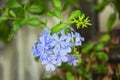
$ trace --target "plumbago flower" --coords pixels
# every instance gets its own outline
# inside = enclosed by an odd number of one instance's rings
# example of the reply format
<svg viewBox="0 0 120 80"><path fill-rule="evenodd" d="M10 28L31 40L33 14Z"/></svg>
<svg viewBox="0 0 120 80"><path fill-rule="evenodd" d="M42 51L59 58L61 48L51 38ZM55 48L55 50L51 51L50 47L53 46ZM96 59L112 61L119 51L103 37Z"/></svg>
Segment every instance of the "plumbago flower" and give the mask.
<svg viewBox="0 0 120 80"><path fill-rule="evenodd" d="M50 30L49 30L46 28L43 33L39 35L39 38L37 42L36 41L33 47L32 46L33 56L35 57L39 57L39 59L41 62L41 63L45 65L46 72L47 71L54 71L56 66L61 66L63 62L65 62L69 64L70 65L76 66L78 63L78 61L76 57L76 54L71 54L71 50L72 52L75 46L80 46L82 45L82 41L84 41L84 38L80 36L81 35L74 30L75 29L70 28L70 32L67 32L66 34L65 30L67 29L62 30L59 32L52 35L50 35Z"/></svg>

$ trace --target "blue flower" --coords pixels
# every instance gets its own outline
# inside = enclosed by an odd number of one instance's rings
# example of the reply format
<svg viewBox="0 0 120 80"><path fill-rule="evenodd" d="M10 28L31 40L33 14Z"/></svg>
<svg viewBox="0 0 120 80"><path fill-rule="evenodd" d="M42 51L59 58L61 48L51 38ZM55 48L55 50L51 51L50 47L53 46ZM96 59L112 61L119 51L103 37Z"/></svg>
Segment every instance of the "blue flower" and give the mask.
<svg viewBox="0 0 120 80"><path fill-rule="evenodd" d="M81 46L82 45L82 41L84 41L84 38L80 36L80 34L76 32L75 31L75 36L74 34L75 40L75 46Z"/></svg>
<svg viewBox="0 0 120 80"><path fill-rule="evenodd" d="M62 48L60 47L64 48L66 44L65 41L67 37L66 35L61 35L59 38L59 34L54 34L53 37L54 40L52 41L51 45L56 47L57 48Z"/></svg>
<svg viewBox="0 0 120 80"><path fill-rule="evenodd" d="M75 54L71 55L68 55L68 64L70 65L77 66L78 62L78 61Z"/></svg>
<svg viewBox="0 0 120 80"><path fill-rule="evenodd" d="M46 67L46 71L54 71L55 69L54 63L55 65L56 63L56 61L50 57L46 58L48 59L41 61L43 62L41 63L46 65L45 69Z"/></svg>
<svg viewBox="0 0 120 80"><path fill-rule="evenodd" d="M80 34L75 31L73 30L75 29L70 28L71 30L72 31L67 33L66 34L65 29L60 31L61 32L56 33L52 35L50 35L50 30L46 29L45 29L43 33L39 35L39 39L38 40L34 45L32 48L33 53L34 57L39 57L39 60L43 63L41 64L45 64L46 67L45 67L47 71L53 71L55 70L55 66L61 66L63 62L67 62L68 64L76 66L78 63L78 61L75 54L71 55L70 54L71 51L73 50L75 46L80 46L82 45L82 41L84 41L84 38L80 36Z"/></svg>
<svg viewBox="0 0 120 80"><path fill-rule="evenodd" d="M66 44L71 47L80 46L82 45L82 41L84 41L84 38L80 36L80 34L73 29L71 28L70 27L71 31L72 32L68 33L67 34Z"/></svg>
<svg viewBox="0 0 120 80"><path fill-rule="evenodd" d="M53 59L54 59L56 60L56 64L57 66L61 66L62 62L67 62L68 61L68 57L66 55L68 54L63 50L54 49L54 55L52 55Z"/></svg>
<svg viewBox="0 0 120 80"><path fill-rule="evenodd" d="M74 39L72 35L72 33L67 33L66 45L71 47L75 46L74 43Z"/></svg>

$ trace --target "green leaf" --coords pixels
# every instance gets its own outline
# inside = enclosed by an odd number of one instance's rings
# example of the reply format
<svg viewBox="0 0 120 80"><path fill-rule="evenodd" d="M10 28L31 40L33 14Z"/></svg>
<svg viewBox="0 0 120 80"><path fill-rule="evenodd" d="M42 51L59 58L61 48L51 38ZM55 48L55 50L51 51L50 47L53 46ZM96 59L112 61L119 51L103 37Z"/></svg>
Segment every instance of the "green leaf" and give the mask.
<svg viewBox="0 0 120 80"><path fill-rule="evenodd" d="M69 5L68 0L65 0L64 7L63 5L62 11L64 11L68 8L70 4Z"/></svg>
<svg viewBox="0 0 120 80"><path fill-rule="evenodd" d="M7 41L10 42L11 42L14 36L15 33L12 29L8 36Z"/></svg>
<svg viewBox="0 0 120 80"><path fill-rule="evenodd" d="M5 12L6 16L9 16L9 9L7 8L6 7Z"/></svg>
<svg viewBox="0 0 120 80"><path fill-rule="evenodd" d="M76 54L76 57L78 61L78 63L81 63L81 55L80 54L79 51L77 51L77 48L72 49L75 51L73 51L74 53L73 54ZM72 53L71 54L72 54Z"/></svg>
<svg viewBox="0 0 120 80"><path fill-rule="evenodd" d="M40 19L36 18L32 18L28 20L27 23L28 24L32 26L38 26L43 23Z"/></svg>
<svg viewBox="0 0 120 80"><path fill-rule="evenodd" d="M100 3L96 4L93 8L93 10L96 10L100 12L108 5L109 1L108 0L104 0Z"/></svg>
<svg viewBox="0 0 120 80"><path fill-rule="evenodd" d="M28 19L26 18L22 18L17 20L16 20L12 23L13 25L13 30L15 31L19 29L21 27L27 23Z"/></svg>
<svg viewBox="0 0 120 80"><path fill-rule="evenodd" d="M25 10L22 8L15 8L14 11L18 19L19 18L25 18Z"/></svg>
<svg viewBox="0 0 120 80"><path fill-rule="evenodd" d="M29 19L30 17L30 15L26 12L25 11L24 15L26 19Z"/></svg>
<svg viewBox="0 0 120 80"><path fill-rule="evenodd" d="M52 0L52 1L54 5L57 9L61 10L61 0Z"/></svg>
<svg viewBox="0 0 120 80"><path fill-rule="evenodd" d="M55 16L61 21L62 20L61 11L58 9L56 9L53 11Z"/></svg>
<svg viewBox="0 0 120 80"><path fill-rule="evenodd" d="M68 71L66 74L66 76L67 80L75 80L74 77L71 72Z"/></svg>
<svg viewBox="0 0 120 80"><path fill-rule="evenodd" d="M96 51L99 51L103 49L104 47L104 43L98 43L95 48Z"/></svg>
<svg viewBox="0 0 120 80"><path fill-rule="evenodd" d="M9 13L12 17L16 17L16 15L14 11L12 10L10 10Z"/></svg>
<svg viewBox="0 0 120 80"><path fill-rule="evenodd" d="M7 4L8 8L14 8L23 7L15 0L8 0Z"/></svg>
<svg viewBox="0 0 120 80"><path fill-rule="evenodd" d="M73 13L72 11L68 20L69 21L80 16L81 12L80 10L74 10Z"/></svg>
<svg viewBox="0 0 120 80"><path fill-rule="evenodd" d="M57 17L61 22L62 20L61 11L59 9L55 9L53 12L49 11L48 11L47 15L48 13L48 16L54 17L53 16Z"/></svg>
<svg viewBox="0 0 120 80"><path fill-rule="evenodd" d="M54 16L54 12L48 11L47 14L48 16L53 17Z"/></svg>
<svg viewBox="0 0 120 80"><path fill-rule="evenodd" d="M29 6L28 11L35 13L41 13L43 11L43 7L41 7L41 6L37 4L32 4L34 5L30 5L30 8Z"/></svg>
<svg viewBox="0 0 120 80"><path fill-rule="evenodd" d="M39 56L34 58L36 62L38 62L40 57Z"/></svg>
<svg viewBox="0 0 120 80"><path fill-rule="evenodd" d="M102 35L99 41L100 42L108 42L110 39L110 35L109 34L106 34Z"/></svg>
<svg viewBox="0 0 120 80"><path fill-rule="evenodd" d="M7 43L9 42L7 39L11 32L11 28L10 25L8 25L6 21L2 21L4 22L0 22L0 41Z"/></svg>
<svg viewBox="0 0 120 80"><path fill-rule="evenodd" d="M69 6L73 6L75 8L80 8L79 1L80 0L64 0L64 4L62 4L63 6L62 11L65 11Z"/></svg>
<svg viewBox="0 0 120 80"><path fill-rule="evenodd" d="M83 53L87 53L91 50L92 50L95 44L96 43L91 43L93 42L89 43L83 46L82 51Z"/></svg>
<svg viewBox="0 0 120 80"><path fill-rule="evenodd" d="M13 22L13 30L16 31L21 27L19 21L17 21L17 20Z"/></svg>
<svg viewBox="0 0 120 80"><path fill-rule="evenodd" d="M53 27L52 27L51 31L51 35L58 32L63 29L66 28L64 27L68 25L64 23L61 24L58 24Z"/></svg>
<svg viewBox="0 0 120 80"><path fill-rule="evenodd" d="M85 14L83 13L82 14L81 12L80 17L82 21L85 17Z"/></svg>
<svg viewBox="0 0 120 80"><path fill-rule="evenodd" d="M115 22L116 18L116 14L114 13L112 13L109 17L107 23L107 30L110 31L112 29L113 25Z"/></svg>
<svg viewBox="0 0 120 80"><path fill-rule="evenodd" d="M107 72L107 68L105 66L101 65L95 65L91 67L96 70L97 70L97 72L106 74Z"/></svg>
<svg viewBox="0 0 120 80"><path fill-rule="evenodd" d="M113 1L115 8L115 9L118 13L120 16L120 4L119 6L120 0L115 0ZM120 20L120 17L119 18Z"/></svg>
<svg viewBox="0 0 120 80"><path fill-rule="evenodd" d="M107 62L109 58L108 59L108 55L104 52L98 52L94 54L97 56L96 57L100 60L105 61Z"/></svg>
<svg viewBox="0 0 120 80"><path fill-rule="evenodd" d="M0 22L7 20L7 18L6 17L0 16Z"/></svg>

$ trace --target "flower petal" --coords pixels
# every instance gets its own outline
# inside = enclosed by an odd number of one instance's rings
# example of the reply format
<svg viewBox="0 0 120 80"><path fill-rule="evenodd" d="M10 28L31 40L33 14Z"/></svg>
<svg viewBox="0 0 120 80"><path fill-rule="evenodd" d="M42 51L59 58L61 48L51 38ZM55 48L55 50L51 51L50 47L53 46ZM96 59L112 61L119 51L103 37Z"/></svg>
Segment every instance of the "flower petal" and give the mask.
<svg viewBox="0 0 120 80"><path fill-rule="evenodd" d="M55 69L54 65L50 64L47 64L46 67L46 71L51 71L49 70L54 71Z"/></svg>
<svg viewBox="0 0 120 80"><path fill-rule="evenodd" d="M63 62L67 62L68 61L68 57L64 56L61 57L61 58Z"/></svg>
<svg viewBox="0 0 120 80"><path fill-rule="evenodd" d="M59 66L61 66L62 62L61 59L57 59L56 65Z"/></svg>

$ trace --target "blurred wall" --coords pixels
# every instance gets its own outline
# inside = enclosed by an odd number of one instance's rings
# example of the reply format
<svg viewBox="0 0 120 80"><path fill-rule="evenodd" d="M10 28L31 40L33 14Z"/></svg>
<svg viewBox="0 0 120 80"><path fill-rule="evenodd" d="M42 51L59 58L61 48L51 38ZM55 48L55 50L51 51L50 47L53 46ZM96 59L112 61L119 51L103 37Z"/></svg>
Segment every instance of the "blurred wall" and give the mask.
<svg viewBox="0 0 120 80"><path fill-rule="evenodd" d="M32 55L33 53L31 52L31 48L34 42L34 41L36 38L40 29L36 28L35 30L35 28L24 27L22 28L16 33L14 38L13 41L9 44L3 46L0 50L0 80L39 80L40 75L44 70L42 65L38 62L38 63L34 61L34 59Z"/></svg>

